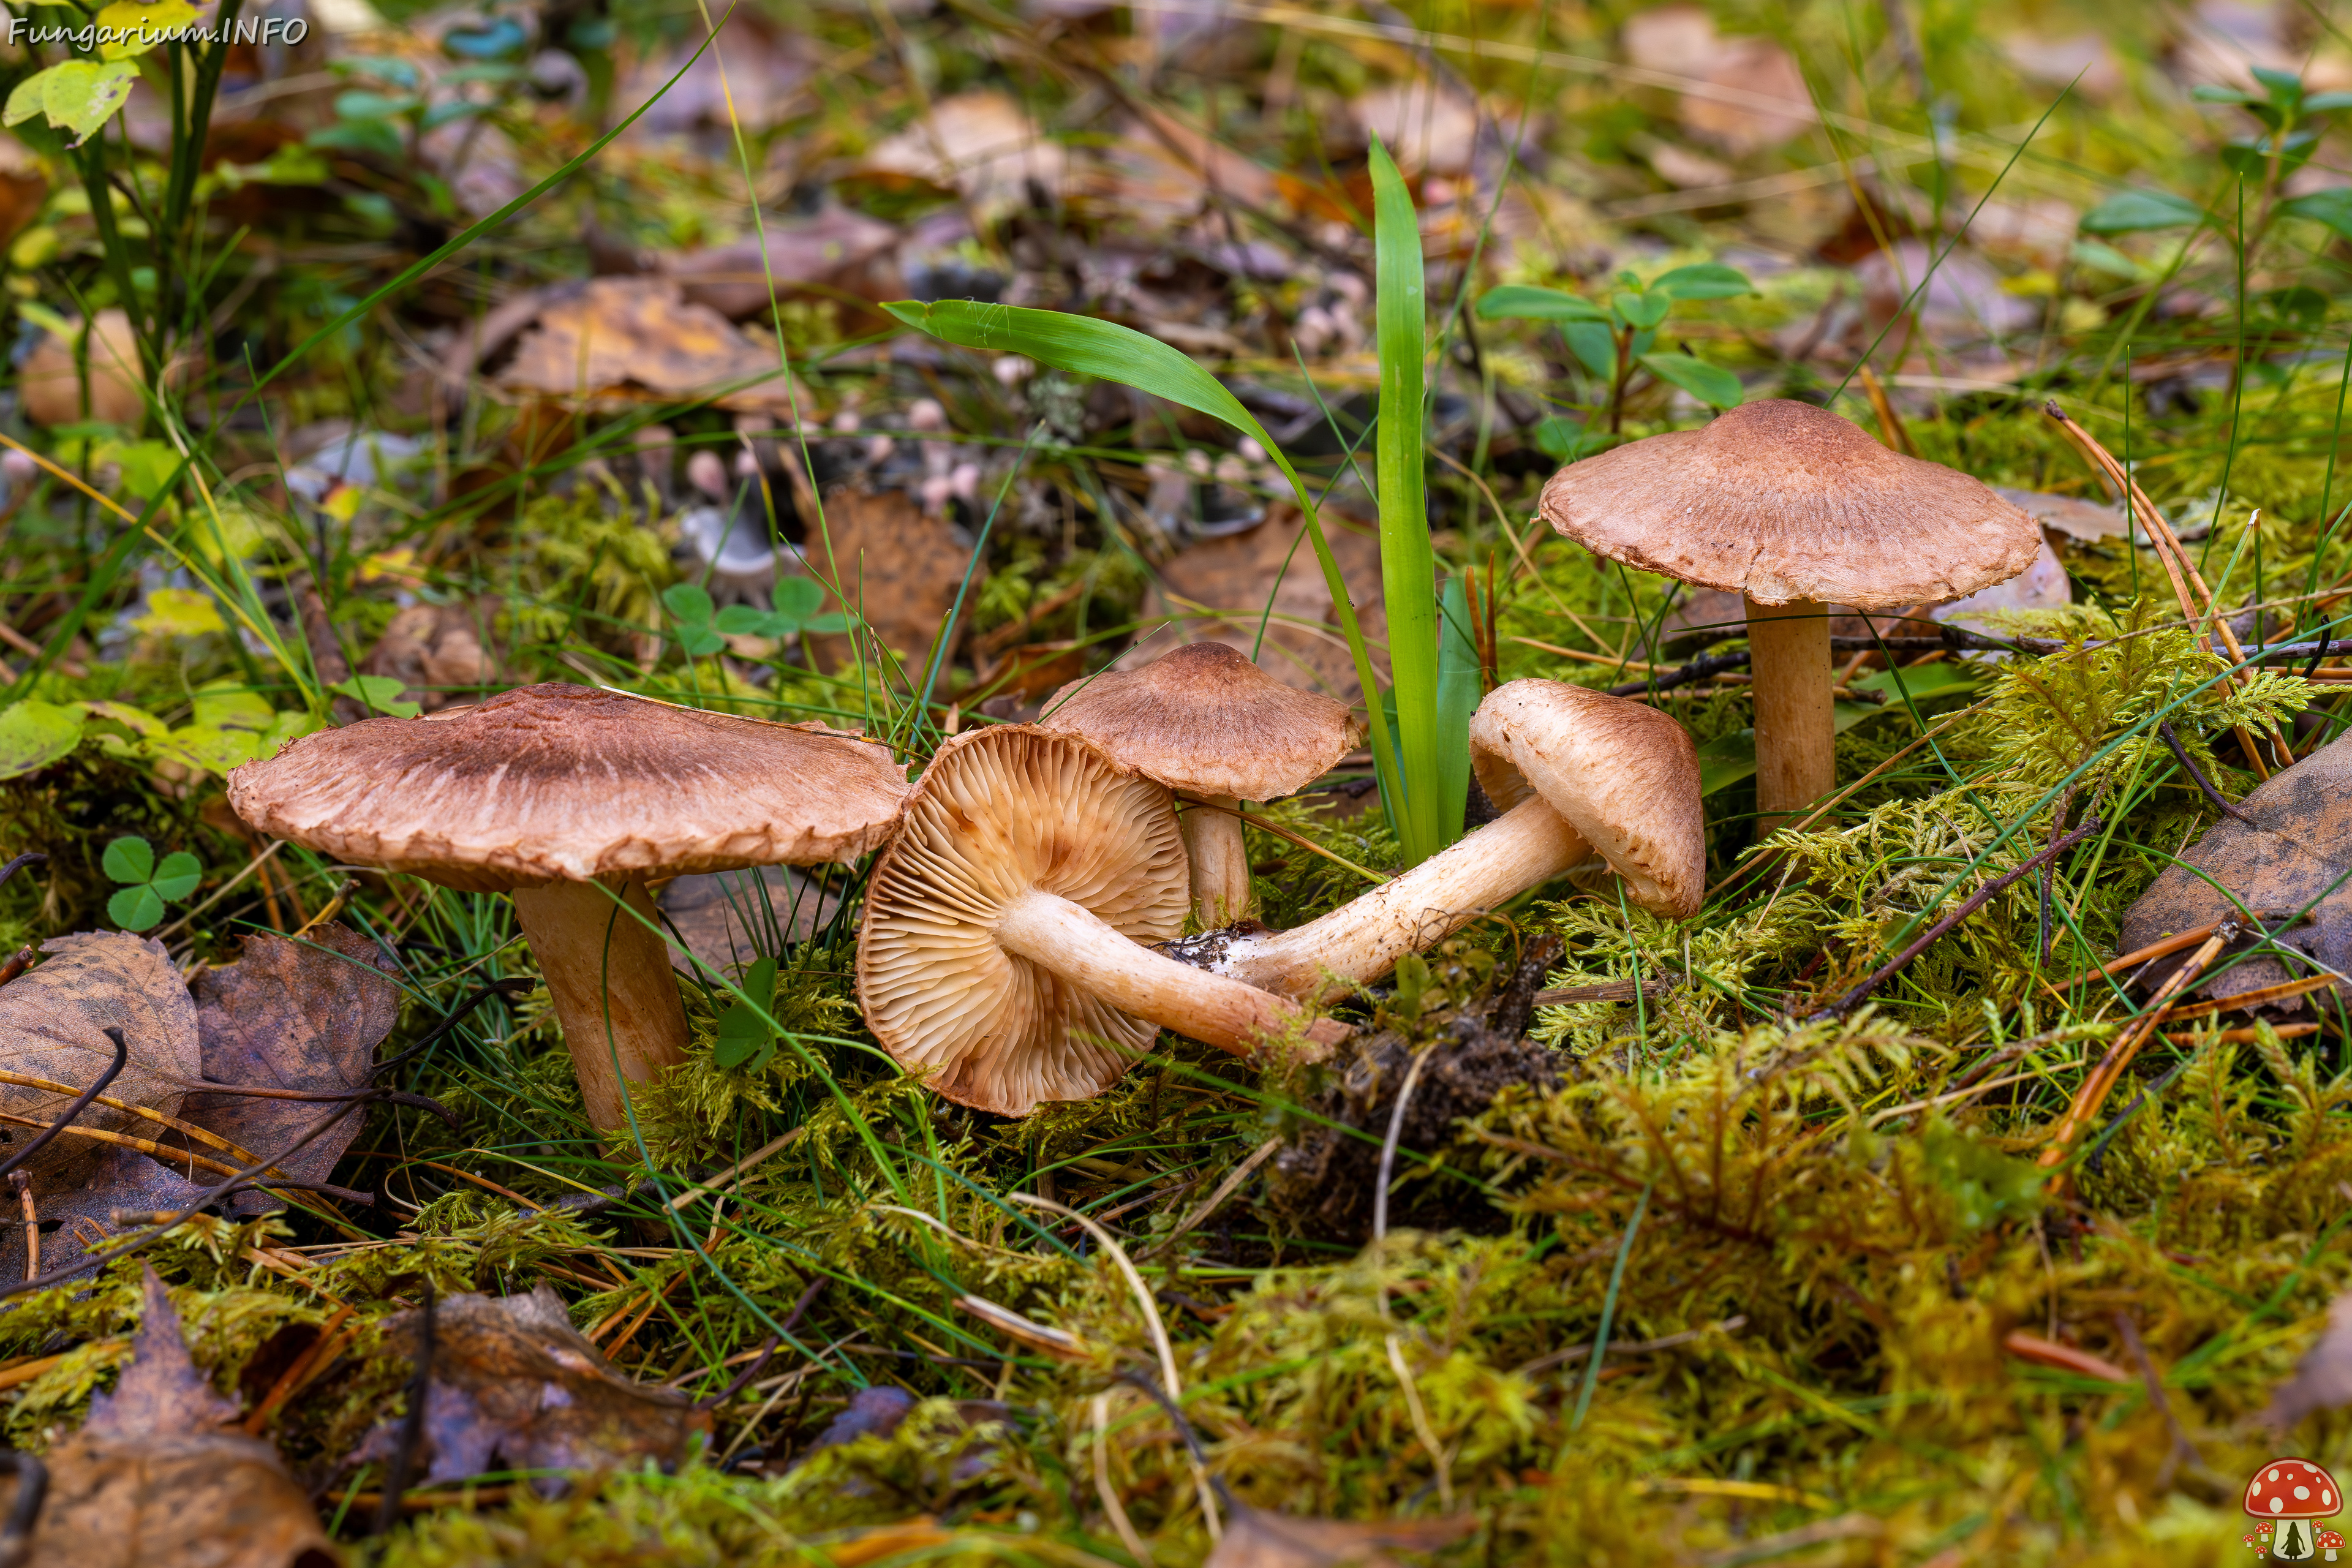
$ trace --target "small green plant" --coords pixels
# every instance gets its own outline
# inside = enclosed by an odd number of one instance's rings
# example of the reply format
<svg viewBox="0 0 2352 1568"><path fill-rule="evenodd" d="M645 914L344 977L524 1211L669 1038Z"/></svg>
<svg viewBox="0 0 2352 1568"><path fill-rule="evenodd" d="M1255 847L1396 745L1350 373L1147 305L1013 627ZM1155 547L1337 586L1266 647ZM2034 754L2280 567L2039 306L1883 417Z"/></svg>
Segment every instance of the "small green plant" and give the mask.
<svg viewBox="0 0 2352 1568"><path fill-rule="evenodd" d="M751 1000L735 999L719 1016L713 1058L719 1067L730 1069L740 1068L755 1074L765 1068L776 1052L776 1035L767 1019ZM778 966L776 958L763 955L747 967L739 984L746 998L757 998L764 1005L773 994Z"/></svg>
<svg viewBox="0 0 2352 1568"><path fill-rule="evenodd" d="M418 703L397 700L404 688L402 680L393 677L362 675L332 684L328 689L331 692L352 698L374 712L402 718L416 718L422 711Z"/></svg>
<svg viewBox="0 0 2352 1568"><path fill-rule="evenodd" d="M791 576L779 579L771 594L771 609L763 612L745 605L730 605L719 612L712 625L723 636L748 636L776 639L804 633L836 634L847 631L847 618L838 612L819 614L825 595L822 585L809 577Z"/></svg>
<svg viewBox="0 0 2352 1568"><path fill-rule="evenodd" d="M677 626L671 638L690 658L707 658L719 652L725 647L724 636L715 623L716 608L709 592L696 584L678 583L662 592L661 604Z"/></svg>
<svg viewBox="0 0 2352 1568"><path fill-rule="evenodd" d="M1608 390L1609 436L1620 432L1625 395L1635 371L1643 369L1717 409L1735 407L1742 401L1742 388L1736 375L1687 353L1654 349L1658 335L1675 303L1741 297L1756 291L1745 274L1721 264L1699 264L1674 268L1645 284L1633 272L1620 272L1605 304L1561 289L1511 284L1486 291L1476 310L1484 319L1521 319L1556 321L1571 353ZM1572 458L1606 443L1588 429L1578 450L1559 454Z"/></svg>
<svg viewBox="0 0 2352 1568"><path fill-rule="evenodd" d="M111 895L107 907L109 918L123 930L136 931L150 929L161 921L168 905L193 894L202 878L202 864L194 855L176 850L157 862L152 847L142 837L127 836L112 840L104 850L101 864L108 878L123 885Z"/></svg>

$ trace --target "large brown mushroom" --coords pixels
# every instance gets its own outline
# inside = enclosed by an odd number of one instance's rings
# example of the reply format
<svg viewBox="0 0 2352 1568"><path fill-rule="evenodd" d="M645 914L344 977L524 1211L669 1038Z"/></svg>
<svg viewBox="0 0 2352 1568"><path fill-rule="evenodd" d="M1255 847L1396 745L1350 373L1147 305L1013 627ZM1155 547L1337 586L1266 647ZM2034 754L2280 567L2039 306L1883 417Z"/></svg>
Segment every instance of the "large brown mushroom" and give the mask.
<svg viewBox="0 0 2352 1568"><path fill-rule="evenodd" d="M1204 927L1223 926L1253 914L1253 889L1238 806L1294 793L1323 775L1355 744L1360 731L1344 705L1328 697L1285 686L1227 644L1203 641L1181 647L1136 670L1106 673L1063 687L1045 706L1041 728L1083 735L1117 762L1197 800L1179 819L1190 861L1193 906Z"/></svg>
<svg viewBox="0 0 2352 1568"><path fill-rule="evenodd" d="M1704 890L1706 851L1697 761L1686 731L1669 716L1638 703L1554 681L1525 679L1500 686L1483 701L1469 725L1472 762L1482 786L1504 815L1443 851L1327 915L1286 931L1234 937L1211 963L1213 969L1276 994L1303 999L1332 997L1387 973L1404 953L1426 949L1481 914L1599 856L1622 879L1628 899L1654 912L1686 919L1699 909Z"/></svg>
<svg viewBox="0 0 2352 1568"><path fill-rule="evenodd" d="M2016 575L2032 563L2042 536L2032 517L1968 474L1894 452L1838 415L1789 399L1747 403L1698 428L1654 436L1566 467L1546 485L1539 508L1556 531L1603 556L1692 584L1745 595L1753 679L1759 807L1769 820L1805 810L1832 787L1834 732L1828 605L1838 603L1870 611L1953 599Z"/></svg>
<svg viewBox="0 0 2352 1568"><path fill-rule="evenodd" d="M1186 859L1169 792L1076 736L1008 725L968 732L940 748L909 800L901 827L870 878L857 956L857 990L869 1029L902 1066L937 1070L930 1086L950 1100L1003 1115L1024 1115L1041 1101L1080 1100L1102 1091L1150 1047L1160 1025L1238 1055L1299 1030L1319 1045L1334 1044L1349 1031L1330 1020L1311 1021L1294 1003L1171 959L1145 945L1179 935L1190 897Z"/></svg>
<svg viewBox="0 0 2352 1568"><path fill-rule="evenodd" d="M551 683L510 689L477 706L426 719L379 718L309 736L229 774L229 803L254 827L349 862L402 871L457 889L509 892L546 979L593 1123L602 1131L626 1126L625 1082L646 1082L684 1058L688 1036L676 982L644 883L654 875L849 860L877 847L895 822L909 788L885 747L816 724L785 725L682 708L601 689Z"/></svg>

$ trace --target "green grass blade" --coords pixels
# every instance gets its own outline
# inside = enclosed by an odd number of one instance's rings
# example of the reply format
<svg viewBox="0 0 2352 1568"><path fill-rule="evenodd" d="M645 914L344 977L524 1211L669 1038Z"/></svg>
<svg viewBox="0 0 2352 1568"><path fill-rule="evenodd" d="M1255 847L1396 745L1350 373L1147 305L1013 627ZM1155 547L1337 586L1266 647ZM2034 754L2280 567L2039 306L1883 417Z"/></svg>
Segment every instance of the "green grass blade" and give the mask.
<svg viewBox="0 0 2352 1568"><path fill-rule="evenodd" d="M1438 669L1435 570L1424 499L1423 444L1426 335L1425 272L1416 211L1402 177L1377 139L1370 152L1375 218L1377 342L1381 382L1375 467L1379 500L1381 554L1397 717L1397 768L1404 799L1396 816L1406 866L1417 865L1448 843L1441 808L1437 710Z"/></svg>
<svg viewBox="0 0 2352 1568"><path fill-rule="evenodd" d="M1384 798L1399 798L1394 749L1360 624L1306 486L1272 437L1223 384L1184 353L1160 341L1116 323L1060 312L961 300L901 301L883 305L895 319L952 344L1002 353L1016 353L1065 372L1108 379L1210 416L1257 441L1281 470L1294 491L1353 660L1368 711L1373 755Z"/></svg>
<svg viewBox="0 0 2352 1568"><path fill-rule="evenodd" d="M1466 727L1483 696L1480 663L1471 631L1471 611L1462 576L1449 577L1441 598L1434 724L1437 738L1438 780L1434 795L1442 832L1441 847L1460 836L1471 772Z"/></svg>

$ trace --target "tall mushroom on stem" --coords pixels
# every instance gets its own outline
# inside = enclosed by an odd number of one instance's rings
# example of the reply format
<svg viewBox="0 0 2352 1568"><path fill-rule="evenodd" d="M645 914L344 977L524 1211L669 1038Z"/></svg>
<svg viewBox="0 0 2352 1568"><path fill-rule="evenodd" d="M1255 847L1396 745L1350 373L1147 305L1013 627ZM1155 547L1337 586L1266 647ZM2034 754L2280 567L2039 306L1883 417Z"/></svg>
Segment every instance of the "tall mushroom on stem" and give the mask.
<svg viewBox="0 0 2352 1568"><path fill-rule="evenodd" d="M1203 926L1219 927L1252 915L1255 902L1239 805L1294 793L1323 775L1354 745L1360 733L1346 707L1330 698L1285 686L1226 644L1202 642L1184 646L1134 671L1105 673L1062 688L1045 705L1039 727L1085 736L1120 763L1200 801L1179 818L1190 861L1193 906Z"/></svg>
<svg viewBox="0 0 2352 1568"><path fill-rule="evenodd" d="M684 1060L688 1037L677 987L645 883L656 875L849 860L876 847L895 823L909 788L885 747L818 725L784 725L681 708L600 689L553 683L511 689L477 706L429 719L379 718L309 736L230 773L229 803L255 828L350 862L403 871L458 890L508 891L548 984L592 1122L603 1132L627 1126L625 1088Z"/></svg>
<svg viewBox="0 0 2352 1568"><path fill-rule="evenodd" d="M1706 852L1697 761L1689 735L1672 718L1641 704L1559 682L1526 679L1500 686L1481 703L1468 728L1474 770L1502 816L1433 857L1316 921L1278 933L1235 935L1208 958L1209 968L1281 995L1325 999L1385 974L1405 952L1425 950L1481 914L1599 856L1622 879L1628 899L1653 912L1685 919L1698 910L1704 891Z"/></svg>
<svg viewBox="0 0 2352 1568"><path fill-rule="evenodd" d="M1834 732L1828 615L1833 602L1870 611L1954 599L2017 575L2032 563L2042 537L2032 518L1969 475L1892 451L1839 416L1789 399L1747 403L1698 428L1654 436L1568 466L1545 485L1539 510L1556 531L1600 555L1696 584L1745 595L1753 680L1759 806L1767 823L1807 809L1832 787Z"/></svg>
<svg viewBox="0 0 2352 1568"><path fill-rule="evenodd" d="M1169 793L1078 737L1007 725L965 733L940 748L908 802L902 826L869 879L856 966L858 999L873 1034L904 1067L939 1068L930 1086L950 1100L1003 1115L1024 1115L1041 1101L1087 1099L1105 1089L1150 1047L1160 1025L1239 1055L1296 1031L1327 1047L1350 1033L1331 1020L1312 1021L1295 1003L1179 963L1142 944L1177 936L1190 899L1186 860Z"/></svg>

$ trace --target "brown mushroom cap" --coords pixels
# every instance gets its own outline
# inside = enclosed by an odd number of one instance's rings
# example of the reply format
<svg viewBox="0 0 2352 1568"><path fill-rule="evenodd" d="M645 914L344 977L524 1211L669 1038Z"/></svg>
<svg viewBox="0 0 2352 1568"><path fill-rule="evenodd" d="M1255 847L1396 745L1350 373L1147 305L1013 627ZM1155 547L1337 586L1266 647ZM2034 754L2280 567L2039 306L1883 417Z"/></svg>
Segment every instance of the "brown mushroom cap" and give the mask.
<svg viewBox="0 0 2352 1568"><path fill-rule="evenodd" d="M1023 1115L1040 1101L1086 1099L1108 1086L1155 1041L1158 1028L1087 994L1033 962L1005 951L992 936L996 911L1033 889L1068 899L1134 942L1157 942L1180 935L1189 903L1189 872L1173 808L1163 787L1122 768L1081 738L1007 725L965 733L939 750L909 800L899 834L873 870L859 942L858 994L869 1028L902 1066L940 1068L929 1085L949 1100L1000 1114Z"/></svg>
<svg viewBox="0 0 2352 1568"><path fill-rule="evenodd" d="M782 725L678 707L591 688L552 682L508 690L475 707L434 719L377 718L296 740L276 755L236 768L227 781L231 806L254 827L351 862L406 871L457 889L483 891L648 871L704 872L779 863L803 864L852 859L886 838L909 789L886 747L817 724Z"/></svg>
<svg viewBox="0 0 2352 1568"><path fill-rule="evenodd" d="M1602 555L1693 584L1739 592L1767 605L1811 599L1874 610L1955 598L2015 575L2030 565L2041 537L2032 517L1967 474L1892 451L1841 416L1790 399L1745 404L1698 428L1654 436L1570 465L1553 477L1542 492L1539 510L1556 531Z"/></svg>
<svg viewBox="0 0 2352 1568"><path fill-rule="evenodd" d="M1104 749L1117 762L1178 790L1257 802L1295 793L1327 772L1357 742L1359 732L1347 707L1326 696L1285 686L1228 645L1206 641L1186 645L1136 670L1107 673L1065 686L1045 705L1041 729L1079 734Z"/></svg>
<svg viewBox="0 0 2352 1568"><path fill-rule="evenodd" d="M1482 788L1497 807L1506 811L1536 794L1569 822L1625 880L1632 900L1651 911L1686 919L1699 910L1705 889L1706 848L1699 770L1693 743L1684 728L1669 716L1642 704L1556 681L1525 678L1496 688L1475 712L1469 729L1472 763Z"/></svg>

